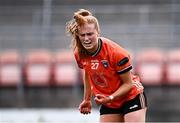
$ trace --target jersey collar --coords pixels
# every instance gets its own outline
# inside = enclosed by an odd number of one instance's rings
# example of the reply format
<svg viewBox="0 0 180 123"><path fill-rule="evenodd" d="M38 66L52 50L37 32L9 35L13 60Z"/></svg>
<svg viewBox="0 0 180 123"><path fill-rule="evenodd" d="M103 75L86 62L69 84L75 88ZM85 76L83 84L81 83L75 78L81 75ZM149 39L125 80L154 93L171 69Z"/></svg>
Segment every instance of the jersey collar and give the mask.
<svg viewBox="0 0 180 123"><path fill-rule="evenodd" d="M102 41L99 37L98 42L98 46L97 50L93 53L92 52L91 56L94 57L100 52L102 45Z"/></svg>

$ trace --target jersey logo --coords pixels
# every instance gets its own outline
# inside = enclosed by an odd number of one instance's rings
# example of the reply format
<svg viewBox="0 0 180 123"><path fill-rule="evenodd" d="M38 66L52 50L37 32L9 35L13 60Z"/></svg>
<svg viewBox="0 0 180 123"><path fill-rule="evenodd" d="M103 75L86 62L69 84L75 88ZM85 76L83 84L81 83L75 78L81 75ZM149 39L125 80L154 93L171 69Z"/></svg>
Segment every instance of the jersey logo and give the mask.
<svg viewBox="0 0 180 123"><path fill-rule="evenodd" d="M125 65L129 60L128 57L123 58L120 62L119 60L118 65L119 66Z"/></svg>
<svg viewBox="0 0 180 123"><path fill-rule="evenodd" d="M108 61L106 60L101 60L101 62L106 69L108 66Z"/></svg>
<svg viewBox="0 0 180 123"><path fill-rule="evenodd" d="M108 83L107 82L104 74L103 73L99 73L95 72L92 76L93 76L92 81L93 79L94 84L100 87L104 87L102 88L108 87Z"/></svg>

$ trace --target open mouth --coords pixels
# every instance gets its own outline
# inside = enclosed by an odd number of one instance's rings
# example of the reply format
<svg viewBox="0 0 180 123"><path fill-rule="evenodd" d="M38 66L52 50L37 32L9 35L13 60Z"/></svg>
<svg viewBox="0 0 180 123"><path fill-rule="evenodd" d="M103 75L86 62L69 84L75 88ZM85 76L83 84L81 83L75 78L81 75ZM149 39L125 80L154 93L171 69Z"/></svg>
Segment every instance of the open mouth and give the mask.
<svg viewBox="0 0 180 123"><path fill-rule="evenodd" d="M86 41L83 42L84 46L89 47L90 47L92 43L89 41L84 42Z"/></svg>

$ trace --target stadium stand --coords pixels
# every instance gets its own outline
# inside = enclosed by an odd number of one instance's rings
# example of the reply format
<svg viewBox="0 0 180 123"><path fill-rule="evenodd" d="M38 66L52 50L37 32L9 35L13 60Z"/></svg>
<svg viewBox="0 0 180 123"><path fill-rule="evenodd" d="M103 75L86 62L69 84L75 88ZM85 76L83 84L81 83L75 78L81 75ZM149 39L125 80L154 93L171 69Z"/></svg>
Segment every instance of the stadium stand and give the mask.
<svg viewBox="0 0 180 123"><path fill-rule="evenodd" d="M146 48L157 47L163 49L167 53L172 49L180 47L179 39L180 23L180 1L176 0L107 0L82 0L0 0L0 23L1 27L0 32L0 52L3 52L7 49L17 49L23 56L25 63L20 64L17 68L25 65L24 70L32 71L36 69L44 76L49 73L50 63L33 63L30 65L25 61L30 50L33 49L43 48L51 52L51 53L59 49L69 48L70 41L71 39L65 35L65 24L72 16L73 12L82 7L91 10L99 20L101 28L101 35L110 38L135 54L133 59L138 59L138 52ZM167 57L168 54L164 54L167 60L166 68L166 76L160 77L162 71L160 68L164 69L162 63L158 62L133 62L134 66L143 66L144 73L141 72L142 83L146 84L145 89L148 100L148 105L147 122L164 122L180 121L179 113L180 114L180 98L176 98L180 96L180 86L175 86L180 82L176 81L179 76L179 62L170 62ZM19 107L26 108L32 107L33 108L49 107L58 109L61 107L77 107L81 99L83 92L77 88L63 88L66 86L60 86L60 83L53 83L54 86L49 87L49 82L29 81L26 75L31 76L27 71L23 73L24 82L29 87L9 88L8 87L16 85L16 83L12 83L5 88L0 78L0 107L5 108L15 108ZM43 78L36 74L37 71L32 73L35 80ZM148 86L151 85L163 85L165 80L168 85L166 86ZM4 66L4 63L0 65L0 69L7 71ZM148 79L142 76L151 74ZM49 76L45 76L44 80L48 80ZM61 66L61 62L56 64L57 66ZM12 65L8 64L8 68ZM28 51L26 56L24 54ZM82 81L82 75L81 77L80 81ZM63 62L62 66L65 67ZM134 70L133 72L139 73ZM33 66L33 70L30 67Z"/></svg>
<svg viewBox="0 0 180 123"><path fill-rule="evenodd" d="M0 86L7 87L16 87L21 81L22 74L21 73L21 58L19 53L17 52L19 51L13 50L7 50L9 51L4 51L4 52L0 54Z"/></svg>
<svg viewBox="0 0 180 123"><path fill-rule="evenodd" d="M180 49L172 49L174 50L170 50L168 53L168 58L166 66L166 75L167 81L168 83L166 84L173 85L180 85Z"/></svg>
<svg viewBox="0 0 180 123"><path fill-rule="evenodd" d="M162 85L164 80L164 62L165 62L164 59L163 51L160 49L153 48L149 48L141 51L137 54L136 63L136 71L139 76L140 76L142 83L144 83L144 85Z"/></svg>
<svg viewBox="0 0 180 123"><path fill-rule="evenodd" d="M56 86L72 86L76 84L77 84L78 80L78 71L74 62L73 55L71 51L69 50L65 50L61 49L63 50L59 50L55 52L55 59L53 73L54 78L54 82Z"/></svg>
<svg viewBox="0 0 180 123"><path fill-rule="evenodd" d="M35 50L29 51L25 57L24 66L24 71L25 81L27 86L49 86L51 83L52 66L52 59L51 52L47 50L41 49L37 49L39 50Z"/></svg>

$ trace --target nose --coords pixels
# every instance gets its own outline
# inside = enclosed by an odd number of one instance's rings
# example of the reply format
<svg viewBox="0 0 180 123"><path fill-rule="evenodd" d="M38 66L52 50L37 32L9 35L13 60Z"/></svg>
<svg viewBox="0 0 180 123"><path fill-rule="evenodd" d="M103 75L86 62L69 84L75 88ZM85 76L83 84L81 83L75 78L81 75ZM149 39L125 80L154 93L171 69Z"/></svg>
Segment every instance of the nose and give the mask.
<svg viewBox="0 0 180 123"><path fill-rule="evenodd" d="M88 34L87 36L85 33L84 40L89 40Z"/></svg>

